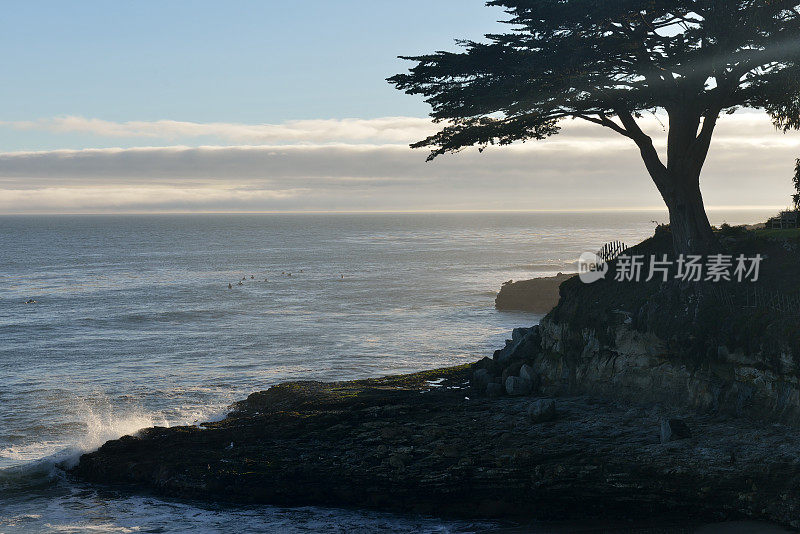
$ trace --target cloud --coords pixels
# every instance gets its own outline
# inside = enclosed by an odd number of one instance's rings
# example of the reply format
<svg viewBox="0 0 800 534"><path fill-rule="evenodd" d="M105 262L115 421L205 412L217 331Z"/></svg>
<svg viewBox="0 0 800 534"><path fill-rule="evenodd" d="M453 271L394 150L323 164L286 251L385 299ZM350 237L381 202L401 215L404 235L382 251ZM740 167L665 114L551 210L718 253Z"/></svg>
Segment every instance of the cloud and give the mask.
<svg viewBox="0 0 800 534"><path fill-rule="evenodd" d="M207 123L167 120L121 122L75 116L65 116L29 121L0 121L0 126L23 131L41 131L59 134L85 134L112 139L121 138L159 139L173 142L197 139L213 139L235 144L296 144L349 143L383 144L387 143L408 144L426 137L437 131L438 127L429 118L407 117L389 117L370 119L358 119L354 118L288 121L280 124L255 124L215 122ZM755 127L761 134L775 132L764 113L740 113L720 119L724 130L735 137L748 136ZM608 130L582 120L565 120L560 124L573 140L608 139L611 134ZM665 115L645 115L640 122L644 130L656 139L663 134L668 119ZM717 138L726 133L718 133Z"/></svg>
<svg viewBox="0 0 800 534"><path fill-rule="evenodd" d="M14 121L0 122L0 126L10 127L17 130L29 130L65 134L79 133L112 138L140 138L174 140L201 138L213 138L238 143L260 144L271 143L293 143L350 142L354 141L407 142L430 135L436 130L429 119L406 117L391 117L365 120L359 119L306 120L290 121L280 124L203 123L167 120L118 122L75 116L65 116L33 121Z"/></svg>
<svg viewBox="0 0 800 534"><path fill-rule="evenodd" d="M332 142L336 136L327 121L302 121L306 124L301 144L166 146L0 153L0 212L149 211L185 211L489 209L579 209L660 206L660 197L645 172L634 145L627 139L590 124L567 120L562 134L546 141L491 148L482 153L472 149L425 164L425 151L412 150L402 143ZM704 194L708 205L784 205L788 202L794 159L800 155L800 135L776 133L764 115L744 114L722 119L702 179ZM643 125L654 135L661 134L656 146L663 152L663 130L657 119L648 119ZM374 122L364 130L388 132L392 118ZM407 123L422 128L423 119L409 119ZM358 129L347 122L350 136ZM315 138L325 142L310 143Z"/></svg>
<svg viewBox="0 0 800 534"><path fill-rule="evenodd" d="M250 190L239 188L226 188L204 187L180 188L165 186L126 187L122 186L100 187L82 187L47 187L35 189L5 189L0 196L0 213L78 212L135 211L171 210L182 209L215 211L235 207L259 206L273 202L278 203L302 194L305 190Z"/></svg>

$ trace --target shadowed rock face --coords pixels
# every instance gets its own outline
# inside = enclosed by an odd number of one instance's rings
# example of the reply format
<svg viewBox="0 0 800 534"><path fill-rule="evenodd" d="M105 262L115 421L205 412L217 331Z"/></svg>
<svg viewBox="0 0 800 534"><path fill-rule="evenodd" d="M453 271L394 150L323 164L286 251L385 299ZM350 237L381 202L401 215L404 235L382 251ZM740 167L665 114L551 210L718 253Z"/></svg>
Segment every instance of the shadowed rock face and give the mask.
<svg viewBox="0 0 800 534"><path fill-rule="evenodd" d="M562 297L558 305L534 329L517 329L505 348L495 354L495 360L503 370L516 362L525 362L540 378L539 390L547 394L590 394L629 403L657 402L682 408L800 425L800 320L793 315L766 308L731 306L727 301L746 303L741 294L757 290L762 294L795 295L800 289L800 244L797 239L783 240L765 239L757 234L731 229L734 234L722 239L726 254L765 255L758 283L689 284L676 282L617 282L610 278L586 285L574 277L560 287ZM663 232L626 252L646 256L662 254L671 246L671 236Z"/></svg>
<svg viewBox="0 0 800 534"><path fill-rule="evenodd" d="M283 384L250 396L226 420L197 427L157 428L107 443L97 451L83 456L72 474L84 480L127 487L168 496L248 503L354 506L446 516L520 519L639 518L678 512L685 518L719 519L749 516L799 526L800 436L797 431L778 426L760 426L744 420L682 414L654 406L624 407L582 396L556 398L556 414L535 423L528 410L538 397L476 397L467 385L472 369L463 367L406 376L336 384L305 382ZM660 422L680 414L691 429L692 437L660 444ZM431 387L429 380L445 378L438 387Z"/></svg>

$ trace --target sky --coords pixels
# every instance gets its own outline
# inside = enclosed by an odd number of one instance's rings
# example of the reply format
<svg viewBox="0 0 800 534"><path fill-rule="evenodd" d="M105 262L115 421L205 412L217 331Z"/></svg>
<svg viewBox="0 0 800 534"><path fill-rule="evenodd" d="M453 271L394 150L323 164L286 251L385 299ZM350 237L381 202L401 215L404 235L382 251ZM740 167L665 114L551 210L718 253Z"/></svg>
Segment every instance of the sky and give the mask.
<svg viewBox="0 0 800 534"><path fill-rule="evenodd" d="M662 206L631 142L592 124L567 121L563 133L548 140L442 157L425 164L426 151L409 149L407 145L435 131L423 100L396 91L384 79L409 67L395 56L456 49L454 38L480 39L487 32L502 31L503 11L485 7L482 0L324 0L94 2L6 1L0 27L0 58L5 78L0 90L0 213L44 213L337 211L645 209ZM742 113L722 118L702 180L706 204L712 207L785 207L789 200L794 159L800 156L800 135L777 133L763 114ZM662 149L663 125L651 116L643 121Z"/></svg>

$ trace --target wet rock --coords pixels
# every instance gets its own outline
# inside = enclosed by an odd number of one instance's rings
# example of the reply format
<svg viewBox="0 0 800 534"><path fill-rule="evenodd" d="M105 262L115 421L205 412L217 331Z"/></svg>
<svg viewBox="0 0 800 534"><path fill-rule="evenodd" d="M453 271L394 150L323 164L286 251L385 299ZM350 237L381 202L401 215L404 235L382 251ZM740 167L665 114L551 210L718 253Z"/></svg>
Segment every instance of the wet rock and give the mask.
<svg viewBox="0 0 800 534"><path fill-rule="evenodd" d="M434 454L445 458L449 458L453 459L462 457L464 452L463 447L458 444L450 443L442 443L437 446L434 452Z"/></svg>
<svg viewBox="0 0 800 534"><path fill-rule="evenodd" d="M665 443L691 437L691 431L684 421L677 419L662 419L660 427L660 437L661 443Z"/></svg>
<svg viewBox="0 0 800 534"><path fill-rule="evenodd" d="M380 429L380 435L382 439L387 440L396 440L405 436L406 432L405 430L396 426L389 426Z"/></svg>
<svg viewBox="0 0 800 534"><path fill-rule="evenodd" d="M507 393L512 396L521 396L531 394L531 384L528 380L515 376L510 376L506 378L505 387Z"/></svg>
<svg viewBox="0 0 800 534"><path fill-rule="evenodd" d="M556 412L555 401L551 399L541 399L529 405L527 412L527 416L532 423L540 423L552 421L556 419Z"/></svg>
<svg viewBox="0 0 800 534"><path fill-rule="evenodd" d="M602 401L595 396L560 396L557 414L554 400L517 397L465 400L461 386L471 378L474 366L462 366L448 370L349 382L290 382L248 396L225 420L194 426L150 429L106 443L96 451L83 455L71 474L79 479L168 497L249 504L356 507L477 519L493 516L526 523L536 520L576 519L635 520L660 516L726 519L744 517L766 519L799 528L800 465L796 460L800 429L773 426L756 420L724 418L691 412L693 446L654 446L654 426L642 422L666 420L673 435L680 425L668 419L682 413L673 403L668 412L656 404L646 408ZM493 381L487 387L502 395L504 387ZM429 382L443 378L442 387L430 389ZM527 421L553 421L535 426Z"/></svg>

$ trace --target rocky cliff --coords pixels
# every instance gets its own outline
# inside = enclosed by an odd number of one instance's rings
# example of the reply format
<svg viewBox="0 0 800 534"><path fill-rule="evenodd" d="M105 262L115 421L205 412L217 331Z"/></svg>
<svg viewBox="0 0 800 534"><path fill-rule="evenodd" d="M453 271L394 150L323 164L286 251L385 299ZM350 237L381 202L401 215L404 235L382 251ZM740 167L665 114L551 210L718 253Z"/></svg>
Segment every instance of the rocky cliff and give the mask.
<svg viewBox="0 0 800 534"><path fill-rule="evenodd" d="M517 332L499 357L508 361L527 361L548 393L589 393L628 402L659 402L709 413L723 413L800 425L800 318L789 308L769 307L769 301L748 303L743 291L765 295L793 293L800 284L800 265L795 242L766 240L730 230L735 236L722 236L730 255L762 253L766 258L757 284L739 283L618 282L610 278L588 285L574 278L561 285L561 302L534 330ZM659 255L669 246L669 235L661 234L630 250L629 254Z"/></svg>

